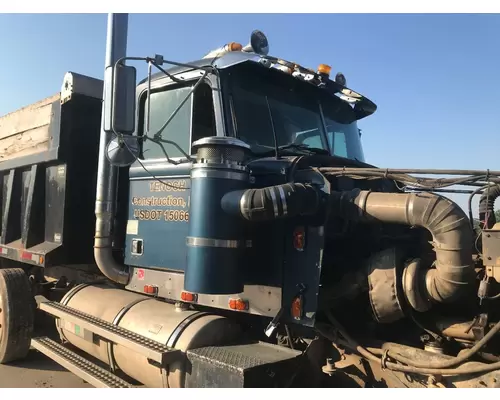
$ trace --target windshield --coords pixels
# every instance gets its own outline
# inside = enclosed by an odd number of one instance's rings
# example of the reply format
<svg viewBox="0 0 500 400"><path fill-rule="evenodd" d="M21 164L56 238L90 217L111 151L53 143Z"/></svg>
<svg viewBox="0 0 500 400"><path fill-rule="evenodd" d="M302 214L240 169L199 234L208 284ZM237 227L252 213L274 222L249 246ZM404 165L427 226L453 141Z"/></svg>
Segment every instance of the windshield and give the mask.
<svg viewBox="0 0 500 400"><path fill-rule="evenodd" d="M258 66L244 64L234 68L230 76L230 105L235 133L236 137L248 143L255 153L268 152L275 147L274 133L276 135L278 147L296 144L318 149L328 150L335 155L363 161L363 154L356 123L341 123L348 120L348 116L341 114L352 113L350 106L312 86L280 72L266 69ZM325 124L327 129L325 134Z"/></svg>

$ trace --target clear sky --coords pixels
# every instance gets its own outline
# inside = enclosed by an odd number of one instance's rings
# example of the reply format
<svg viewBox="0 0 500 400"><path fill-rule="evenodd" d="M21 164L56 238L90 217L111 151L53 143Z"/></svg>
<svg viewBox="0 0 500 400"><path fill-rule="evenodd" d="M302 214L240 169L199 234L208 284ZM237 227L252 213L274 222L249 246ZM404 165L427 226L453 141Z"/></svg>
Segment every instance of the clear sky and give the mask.
<svg viewBox="0 0 500 400"><path fill-rule="evenodd" d="M271 54L314 68L320 63L326 63L345 74L348 86L372 99L378 106L377 112L359 124L363 131L363 143L367 161L380 167L415 168L500 169L498 153L500 126L500 15L367 15L229 14L194 15L190 14L131 14L129 18L128 55L143 56L157 53L178 61L187 61L199 58L212 49L231 41L236 41L246 44L252 29L260 29L268 36ZM43 15L0 15L0 116L59 91L65 71L73 71L103 79L107 16L103 14ZM467 199L453 196L463 207Z"/></svg>

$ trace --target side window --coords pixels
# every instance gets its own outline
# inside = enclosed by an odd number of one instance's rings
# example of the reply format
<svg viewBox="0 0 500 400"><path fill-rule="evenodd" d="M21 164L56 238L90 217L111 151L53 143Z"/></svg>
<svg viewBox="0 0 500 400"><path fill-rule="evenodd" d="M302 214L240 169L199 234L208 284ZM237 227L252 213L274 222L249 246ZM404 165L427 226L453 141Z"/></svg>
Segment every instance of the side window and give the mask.
<svg viewBox="0 0 500 400"><path fill-rule="evenodd" d="M345 132L336 132L328 131L327 134L329 143L333 144L333 148L334 154L341 157L348 158L348 153L346 137L344 133Z"/></svg>
<svg viewBox="0 0 500 400"><path fill-rule="evenodd" d="M363 162L364 160L364 154L356 122L345 124L338 122L326 115L325 119L327 131L327 136L329 144L330 150L334 155L350 159L356 159Z"/></svg>
<svg viewBox="0 0 500 400"><path fill-rule="evenodd" d="M212 91L210 85L202 83L197 89L193 96L185 103L166 127L161 132L162 138L176 143L186 153L191 154L191 143L203 137L215 135L215 117L213 108ZM191 91L193 86L177 87L151 93L150 126L148 136L152 136L160 130L172 114ZM146 140L143 145L143 155L145 159L165 158L165 154L159 145L151 141ZM170 158L183 157L182 153L175 145L163 143L164 150ZM146 121L144 116L142 133L146 131ZM143 110L147 110L147 99L145 99Z"/></svg>
<svg viewBox="0 0 500 400"><path fill-rule="evenodd" d="M190 91L191 87L179 87L177 88L151 93L150 122L150 129L148 135L153 136L158 132ZM161 134L163 138L174 142L185 151L188 151L191 132L192 101L188 100L164 129ZM143 154L145 159L166 158L160 146L153 142L146 140L143 146ZM174 145L163 143L164 148L169 157L182 157L182 154ZM143 128L143 132L146 132L146 118L144 116ZM147 98L144 104L144 110L147 110L148 105Z"/></svg>

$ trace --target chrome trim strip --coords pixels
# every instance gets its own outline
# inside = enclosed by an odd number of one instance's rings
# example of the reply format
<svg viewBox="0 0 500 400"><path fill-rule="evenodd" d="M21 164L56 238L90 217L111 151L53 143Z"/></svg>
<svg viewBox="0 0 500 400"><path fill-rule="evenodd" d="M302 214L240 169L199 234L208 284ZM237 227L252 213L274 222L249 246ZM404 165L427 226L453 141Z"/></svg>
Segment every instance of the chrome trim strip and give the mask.
<svg viewBox="0 0 500 400"><path fill-rule="evenodd" d="M414 210L414 203L415 195L410 195L412 196L408 196L407 201L405 213L405 217L407 222L412 225L413 225L414 221L411 221L411 216L415 215L414 214L413 208Z"/></svg>
<svg viewBox="0 0 500 400"><path fill-rule="evenodd" d="M193 169L191 173L191 179L204 178L214 178L234 180L239 180L244 181L248 180L248 176L244 173L231 171L211 170L195 170Z"/></svg>
<svg viewBox="0 0 500 400"><path fill-rule="evenodd" d="M361 195L359 201L358 208L359 206L359 217L363 219L366 214L366 207L367 199L369 195L371 192L370 191L366 191L365 194Z"/></svg>
<svg viewBox="0 0 500 400"><path fill-rule="evenodd" d="M247 166L238 164L239 163L229 163L231 162L223 163L212 163L208 162L208 163L204 162L204 163L199 162L194 164L193 163L192 170L201 169L211 168L216 169L229 169L244 172L248 171L247 170Z"/></svg>
<svg viewBox="0 0 500 400"><path fill-rule="evenodd" d="M239 248L252 247L252 242L249 240L234 240L214 239L210 238L190 237L186 237L186 244L191 247L205 247L228 248Z"/></svg>
<svg viewBox="0 0 500 400"><path fill-rule="evenodd" d="M155 175L155 178L159 179L168 180L169 180L190 179L190 175ZM150 176L144 176L142 177L134 177L130 178L130 181L147 180L155 180Z"/></svg>
<svg viewBox="0 0 500 400"><path fill-rule="evenodd" d="M279 191L282 203L283 211L283 215L286 216L288 212L287 209L287 203L286 196L282 187L283 186L278 186L278 191Z"/></svg>
<svg viewBox="0 0 500 400"><path fill-rule="evenodd" d="M211 137L206 137L198 140L192 143L192 147L213 146L230 146L239 147L245 149L250 149L250 145L243 141L239 139L225 136L209 136Z"/></svg>
<svg viewBox="0 0 500 400"><path fill-rule="evenodd" d="M276 196L274 192L274 188L270 188L268 189L273 203L274 212L274 216L277 217L278 217L278 206Z"/></svg>
<svg viewBox="0 0 500 400"><path fill-rule="evenodd" d="M240 212L242 216L245 215L246 211L248 208L248 204L246 192L241 196L239 204L240 208Z"/></svg>

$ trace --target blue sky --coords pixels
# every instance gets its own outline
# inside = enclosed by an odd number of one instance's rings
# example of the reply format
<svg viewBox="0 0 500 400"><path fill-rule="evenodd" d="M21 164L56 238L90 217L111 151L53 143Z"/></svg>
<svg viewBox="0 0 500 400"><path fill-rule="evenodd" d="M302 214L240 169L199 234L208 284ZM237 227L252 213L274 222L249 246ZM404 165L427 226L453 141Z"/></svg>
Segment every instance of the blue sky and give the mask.
<svg viewBox="0 0 500 400"><path fill-rule="evenodd" d="M330 64L335 72L342 71L347 78L348 86L372 99L378 106L378 112L361 122L366 161L381 167L418 168L456 168L500 170L500 162L496 150L500 128L500 15L426 15L268 14L219 14L203 15L181 14L130 14L128 55L141 56L157 53L178 61L187 61L198 58L210 50L231 41L247 43L252 29L265 31L270 43L270 53L314 68L320 63ZM107 16L103 14L30 15L0 14L0 116L59 91L65 71L73 71L99 78L103 76ZM465 198L453 196L462 205L466 204Z"/></svg>

